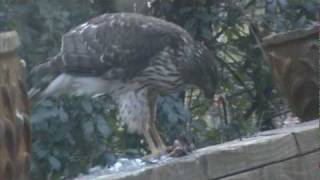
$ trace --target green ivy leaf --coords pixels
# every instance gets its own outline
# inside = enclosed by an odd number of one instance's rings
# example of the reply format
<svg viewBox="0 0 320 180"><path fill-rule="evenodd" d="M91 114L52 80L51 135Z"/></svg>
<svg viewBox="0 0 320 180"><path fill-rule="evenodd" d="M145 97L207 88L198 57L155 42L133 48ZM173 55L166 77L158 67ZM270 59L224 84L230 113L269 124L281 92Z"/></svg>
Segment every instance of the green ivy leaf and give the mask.
<svg viewBox="0 0 320 180"><path fill-rule="evenodd" d="M92 105L89 100L83 100L81 103L82 106L86 113L92 113L93 109Z"/></svg>
<svg viewBox="0 0 320 180"><path fill-rule="evenodd" d="M61 168L61 164L59 160L53 156L50 156L48 159L50 164L52 168L52 169L57 170L59 170Z"/></svg>
<svg viewBox="0 0 320 180"><path fill-rule="evenodd" d="M93 133L94 131L94 126L92 121L88 120L86 121L82 124L82 128L84 131L84 133L85 137L89 139Z"/></svg>
<svg viewBox="0 0 320 180"><path fill-rule="evenodd" d="M69 117L69 116L65 111L63 107L60 107L59 110L59 119L63 122L67 122Z"/></svg>
<svg viewBox="0 0 320 180"><path fill-rule="evenodd" d="M98 115L95 120L96 120L97 124L97 128L99 132L104 136L102 137L108 137L111 133L112 131L107 123L107 121L100 115Z"/></svg>

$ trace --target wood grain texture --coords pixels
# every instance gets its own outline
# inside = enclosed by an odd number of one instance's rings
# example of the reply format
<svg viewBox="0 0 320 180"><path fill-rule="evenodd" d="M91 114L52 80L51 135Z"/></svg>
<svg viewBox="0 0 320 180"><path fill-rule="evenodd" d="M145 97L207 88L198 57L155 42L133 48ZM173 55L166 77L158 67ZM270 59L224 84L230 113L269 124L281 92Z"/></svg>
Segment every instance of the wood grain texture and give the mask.
<svg viewBox="0 0 320 180"><path fill-rule="evenodd" d="M241 141L238 140L197 150L192 154L188 156L174 159L162 164L148 166L138 170L130 172L125 172L109 175L105 175L97 177L98 180L173 180L177 179L190 180L283 180L317 180L319 176L320 150L318 145L320 136L319 131L319 120L315 120L290 127L260 133L255 137L245 139Z"/></svg>
<svg viewBox="0 0 320 180"><path fill-rule="evenodd" d="M217 146L220 148L211 147L216 149L215 151L208 149L209 153L205 151L202 158L206 159L208 163L208 175L209 179L216 179L251 169L256 168L264 164L268 164L276 161L280 161L295 155L299 152L293 137L287 134L288 135L277 135L261 137L251 138L243 141L239 141L234 143L228 143L223 145Z"/></svg>
<svg viewBox="0 0 320 180"><path fill-rule="evenodd" d="M315 121L306 122L301 124L289 127L268 131L262 132L257 135L262 136L268 136L278 134L287 134L291 133L295 139L300 154L308 153L315 150L319 149L320 152L320 129L314 127L318 127L320 126L320 122L319 120L315 120ZM319 160L320 162L320 157Z"/></svg>
<svg viewBox="0 0 320 180"><path fill-rule="evenodd" d="M24 86L23 75L23 67L18 56L14 51L19 46L19 40L16 32L8 32L4 33L0 33L0 180L26 180L28 175L30 160L30 154L31 146L30 148L31 138L30 127L27 119L28 113L28 99L26 94L26 90Z"/></svg>
<svg viewBox="0 0 320 180"><path fill-rule="evenodd" d="M268 56L268 61L271 66L274 79L279 88L288 102L290 109L300 118L304 121L313 120L319 117L319 82L318 78L319 68L319 50L318 46L319 30L315 27L303 29L278 34L264 39L264 43Z"/></svg>
<svg viewBox="0 0 320 180"><path fill-rule="evenodd" d="M17 31L8 31L10 32L6 32L0 33L0 54L2 53L6 53L14 51L20 45L20 41L16 32Z"/></svg>
<svg viewBox="0 0 320 180"><path fill-rule="evenodd" d="M268 46L277 45L282 43L286 43L289 41L296 40L298 39L307 37L314 34L318 33L319 31L316 26L312 26L305 29L299 29L286 32L284 32L276 34L272 34L264 38L263 39L263 44L264 46Z"/></svg>
<svg viewBox="0 0 320 180"><path fill-rule="evenodd" d="M221 179L222 180L279 180L316 180L320 179L319 163L320 151L300 157L299 157L286 161L270 165L253 171L249 171L244 173Z"/></svg>

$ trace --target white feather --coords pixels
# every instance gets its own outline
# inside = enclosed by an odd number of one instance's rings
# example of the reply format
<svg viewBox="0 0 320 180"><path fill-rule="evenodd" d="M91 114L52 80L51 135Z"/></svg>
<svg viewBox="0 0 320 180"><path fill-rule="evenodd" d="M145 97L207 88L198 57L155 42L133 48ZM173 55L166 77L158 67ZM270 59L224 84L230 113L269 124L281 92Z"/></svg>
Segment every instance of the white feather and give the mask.
<svg viewBox="0 0 320 180"><path fill-rule="evenodd" d="M83 76L81 77L75 76L65 73L63 73L54 79L42 93L41 95L42 97L53 96L58 96L67 93L76 95L98 96L106 93L112 95L115 100L122 94L128 92L126 91L131 91L138 87L138 84L134 83L130 83L126 84L121 81L117 80L106 80L99 77L87 77Z"/></svg>
<svg viewBox="0 0 320 180"><path fill-rule="evenodd" d="M41 94L41 97L54 96L60 95L68 89L69 89L70 85L70 84L72 81L72 76L67 74L61 74L53 80Z"/></svg>
<svg viewBox="0 0 320 180"><path fill-rule="evenodd" d="M99 94L103 94L109 91L108 85L110 85L107 81L97 77L73 77L72 88L71 88L73 92L72 94L79 95L84 95L93 96Z"/></svg>
<svg viewBox="0 0 320 180"><path fill-rule="evenodd" d="M134 133L143 134L143 131L145 128L147 120L150 118L150 112L147 99L146 93L145 89L137 92L133 91L129 91L120 95L117 102L118 102L119 108L119 117L122 122L123 123L127 125L129 134L130 133Z"/></svg>
<svg viewBox="0 0 320 180"><path fill-rule="evenodd" d="M51 96L58 96L65 93L68 93L76 95L87 95L92 96L98 94L102 94L108 91L108 82L100 78L96 77L79 77L73 76L69 74L63 73L54 79L42 93L41 95L42 97Z"/></svg>

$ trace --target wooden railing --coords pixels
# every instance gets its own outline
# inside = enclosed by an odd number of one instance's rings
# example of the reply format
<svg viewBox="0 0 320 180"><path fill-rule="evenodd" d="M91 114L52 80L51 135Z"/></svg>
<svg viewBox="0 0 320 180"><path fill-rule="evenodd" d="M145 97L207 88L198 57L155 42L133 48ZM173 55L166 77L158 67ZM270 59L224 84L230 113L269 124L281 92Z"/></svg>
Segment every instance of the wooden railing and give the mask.
<svg viewBox="0 0 320 180"><path fill-rule="evenodd" d="M314 26L308 28L295 30L276 34L264 38L264 46L267 52L269 62L271 66L274 79L279 88L286 99L292 112L303 121L313 120L319 117L319 60L320 56L319 49L319 31L318 27Z"/></svg>
<svg viewBox="0 0 320 180"><path fill-rule="evenodd" d="M234 141L197 150L190 155L179 158L175 158L165 163L150 165L138 170L96 176L95 180L320 180L320 141L319 120L316 120L285 128L262 132L253 137Z"/></svg>
<svg viewBox="0 0 320 180"><path fill-rule="evenodd" d="M14 30L9 32L4 32L0 33L0 180L24 180L28 179L28 174L30 163L30 150L31 138L30 127L28 121L28 101L24 81L24 67L22 61L16 53L16 50L20 43L17 33Z"/></svg>

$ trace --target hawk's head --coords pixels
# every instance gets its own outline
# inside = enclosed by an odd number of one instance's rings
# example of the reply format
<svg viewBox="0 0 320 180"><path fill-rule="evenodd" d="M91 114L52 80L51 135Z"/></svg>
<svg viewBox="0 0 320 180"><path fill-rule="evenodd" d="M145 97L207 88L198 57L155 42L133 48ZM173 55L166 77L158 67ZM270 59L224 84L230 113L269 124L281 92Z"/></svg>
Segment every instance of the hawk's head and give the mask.
<svg viewBox="0 0 320 180"><path fill-rule="evenodd" d="M193 69L194 69L193 73L189 76L192 81L192 84L194 84L200 88L204 93L207 98L211 98L211 100L216 92L216 91L219 86L219 80L217 66L215 62L215 58L211 51L204 45L200 43L197 43L195 50L195 54L193 62Z"/></svg>

